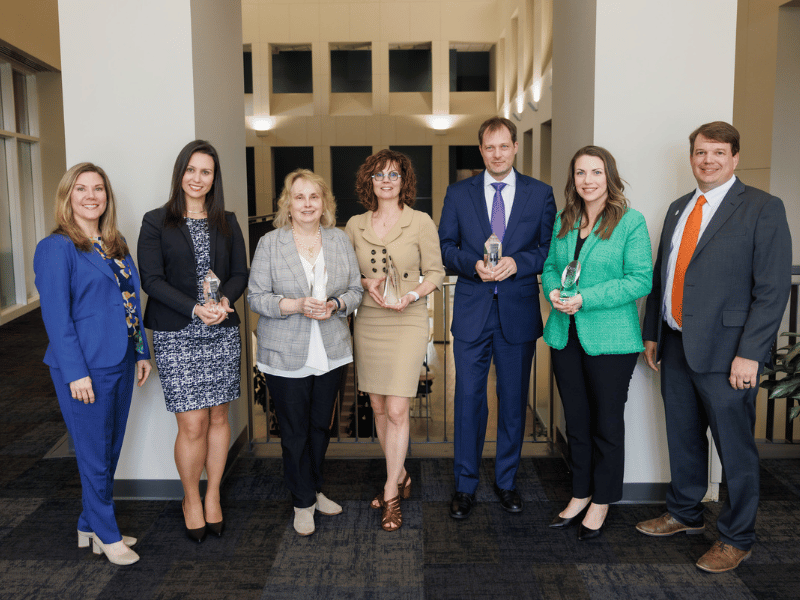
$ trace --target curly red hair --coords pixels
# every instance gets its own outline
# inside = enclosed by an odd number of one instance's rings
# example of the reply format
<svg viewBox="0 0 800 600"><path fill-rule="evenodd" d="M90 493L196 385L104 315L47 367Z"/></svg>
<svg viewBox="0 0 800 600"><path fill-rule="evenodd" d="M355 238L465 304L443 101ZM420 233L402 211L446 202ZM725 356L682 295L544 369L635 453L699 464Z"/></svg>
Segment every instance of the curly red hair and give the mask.
<svg viewBox="0 0 800 600"><path fill-rule="evenodd" d="M378 201L374 191L372 175L380 172L390 164L395 163L401 177L401 186L398 204L413 207L416 200L416 189L417 181L411 160L406 155L392 150L384 149L368 157L358 170L356 177L356 192L360 203L370 211L376 210L378 206Z"/></svg>

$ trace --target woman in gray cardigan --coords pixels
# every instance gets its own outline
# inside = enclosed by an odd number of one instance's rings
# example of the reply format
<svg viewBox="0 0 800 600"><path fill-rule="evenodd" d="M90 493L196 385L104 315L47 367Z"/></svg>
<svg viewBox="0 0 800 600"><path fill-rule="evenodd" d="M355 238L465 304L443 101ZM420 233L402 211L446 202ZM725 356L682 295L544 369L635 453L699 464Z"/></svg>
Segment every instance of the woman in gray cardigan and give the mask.
<svg viewBox="0 0 800 600"><path fill-rule="evenodd" d="M346 319L360 304L363 292L356 255L346 234L335 227L335 199L323 179L309 170L299 169L287 175L274 224L276 229L260 239L251 267L248 300L252 310L260 315L257 331L258 345L257 367L265 374L268 389L273 399L281 433L285 482L292 495L295 514L294 528L301 536L314 533L314 510L329 515L339 514L343 508L322 494L322 467L330 436L329 428L344 367L353 360L350 333Z"/></svg>

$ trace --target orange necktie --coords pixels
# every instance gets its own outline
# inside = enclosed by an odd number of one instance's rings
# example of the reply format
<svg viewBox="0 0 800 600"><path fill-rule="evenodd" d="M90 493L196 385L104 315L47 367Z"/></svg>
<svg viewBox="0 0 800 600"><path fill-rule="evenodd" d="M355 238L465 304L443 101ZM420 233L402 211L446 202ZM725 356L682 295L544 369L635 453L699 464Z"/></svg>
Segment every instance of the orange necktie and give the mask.
<svg viewBox="0 0 800 600"><path fill-rule="evenodd" d="M702 207L707 201L702 194L697 200L695 205L686 222L682 237L674 274L671 303L672 314L678 324L682 328L682 314L684 287L684 279L687 268L696 247L702 220Z"/></svg>

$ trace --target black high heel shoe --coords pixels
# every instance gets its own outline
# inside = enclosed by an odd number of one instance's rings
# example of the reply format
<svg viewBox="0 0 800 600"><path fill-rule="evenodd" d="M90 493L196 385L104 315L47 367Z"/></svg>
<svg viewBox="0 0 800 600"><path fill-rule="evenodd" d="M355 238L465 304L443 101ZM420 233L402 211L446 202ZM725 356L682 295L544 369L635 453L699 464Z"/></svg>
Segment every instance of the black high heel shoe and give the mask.
<svg viewBox="0 0 800 600"><path fill-rule="evenodd" d="M605 523L608 517L608 509L603 521L598 529L591 529L585 526L581 523L578 533L578 541L585 541L593 539L599 537L602 533Z"/></svg>
<svg viewBox="0 0 800 600"><path fill-rule="evenodd" d="M217 537L221 537L223 532L225 523L224 519L216 523L206 523L206 528L209 532Z"/></svg>
<svg viewBox="0 0 800 600"><path fill-rule="evenodd" d="M550 528L559 529L564 529L570 527L574 523L582 518L591 503L590 501L581 511L572 517L568 518L560 517L558 513L555 516L549 526Z"/></svg>
<svg viewBox="0 0 800 600"><path fill-rule="evenodd" d="M200 528L191 529L185 525L185 532L188 538L195 542L200 543L205 540L207 527L205 525ZM182 502L182 508L184 516L184 525L185 523L185 497Z"/></svg>

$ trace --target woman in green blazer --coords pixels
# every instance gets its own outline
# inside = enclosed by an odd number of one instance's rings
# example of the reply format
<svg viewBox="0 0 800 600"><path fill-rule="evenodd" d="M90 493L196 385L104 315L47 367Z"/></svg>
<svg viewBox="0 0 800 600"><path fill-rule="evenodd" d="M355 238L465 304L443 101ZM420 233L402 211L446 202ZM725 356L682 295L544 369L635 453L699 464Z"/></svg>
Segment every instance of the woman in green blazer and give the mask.
<svg viewBox="0 0 800 600"><path fill-rule="evenodd" d="M551 528L569 527L585 510L578 536L579 541L599 536L608 511L608 504L621 500L624 468L624 410L629 385L639 354L643 349L639 317L635 300L649 294L652 283L651 243L643 214L628 207L614 157L606 150L596 146L587 146L579 150L572 159L565 193L567 206L557 216L549 253L542 275L544 291L553 307L544 331L544 339L551 348L553 367L565 414L573 475L573 496L567 507L553 519ZM582 263L577 295L569 299L560 299L561 275L567 264L576 259Z"/></svg>

